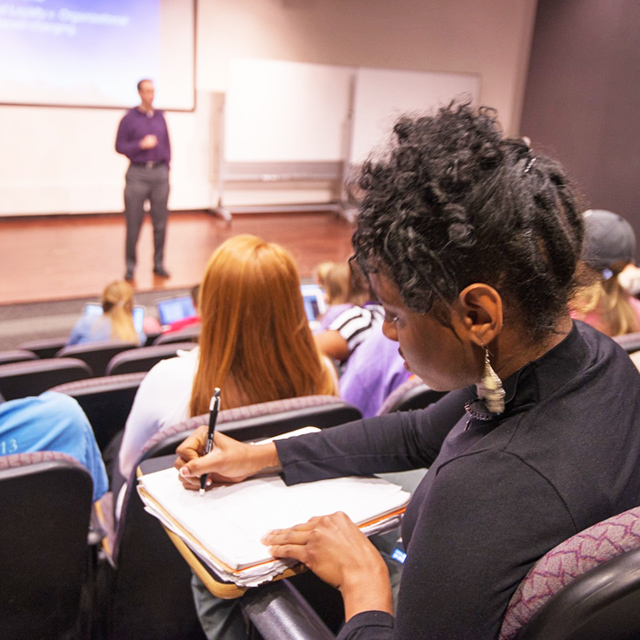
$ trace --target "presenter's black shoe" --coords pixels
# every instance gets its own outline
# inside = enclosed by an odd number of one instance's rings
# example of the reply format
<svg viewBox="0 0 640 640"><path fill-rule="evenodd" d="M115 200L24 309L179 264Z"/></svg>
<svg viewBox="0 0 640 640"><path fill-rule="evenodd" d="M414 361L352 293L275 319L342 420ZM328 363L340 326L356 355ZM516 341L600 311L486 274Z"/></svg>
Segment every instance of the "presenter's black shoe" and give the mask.
<svg viewBox="0 0 640 640"><path fill-rule="evenodd" d="M124 279L128 282L132 282L134 279L134 274L132 270L127 270L125 274Z"/></svg>
<svg viewBox="0 0 640 640"><path fill-rule="evenodd" d="M154 268L153 273L158 276L162 278L170 278L170 275L168 271L163 267L157 267L159 268Z"/></svg>

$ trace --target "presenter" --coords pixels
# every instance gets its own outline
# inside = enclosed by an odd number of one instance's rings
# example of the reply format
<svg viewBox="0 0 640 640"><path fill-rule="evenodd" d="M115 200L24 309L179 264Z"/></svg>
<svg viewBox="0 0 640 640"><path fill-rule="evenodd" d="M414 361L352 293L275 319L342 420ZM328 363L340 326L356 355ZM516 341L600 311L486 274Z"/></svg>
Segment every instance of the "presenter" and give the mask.
<svg viewBox="0 0 640 640"><path fill-rule="evenodd" d="M136 247L144 215L144 202L149 199L154 238L154 274L163 278L171 277L164 267L164 254L165 236L168 212L170 144L166 122L162 111L153 109L154 87L152 80L142 79L137 86L141 101L140 105L128 111L119 124L115 147L117 152L126 156L131 162L126 175L126 184L124 193L126 226L126 267L125 280L133 281L136 262Z"/></svg>

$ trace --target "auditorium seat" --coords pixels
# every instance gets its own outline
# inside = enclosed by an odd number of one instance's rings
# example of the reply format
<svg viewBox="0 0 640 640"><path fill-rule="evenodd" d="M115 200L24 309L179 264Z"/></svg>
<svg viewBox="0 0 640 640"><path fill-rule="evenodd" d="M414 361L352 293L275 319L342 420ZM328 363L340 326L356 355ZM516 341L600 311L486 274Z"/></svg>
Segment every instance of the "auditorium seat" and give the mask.
<svg viewBox="0 0 640 640"><path fill-rule="evenodd" d="M103 453L116 434L123 430L140 383L146 374L142 372L79 380L55 386L51 390L69 395L77 400L87 416L92 426L99 448Z"/></svg>
<svg viewBox="0 0 640 640"><path fill-rule="evenodd" d="M0 456L0 500L3 515L0 533L0 637L14 640L58 640L62 638L89 638L91 601L83 601L82 595L91 593L92 589L84 589L91 557L87 541L92 503L92 479L87 469L66 454L55 452L39 452Z"/></svg>
<svg viewBox="0 0 640 640"><path fill-rule="evenodd" d="M624 348L626 352L630 354L640 350L640 332L633 332L635 333L626 334L614 337L613 339Z"/></svg>
<svg viewBox="0 0 640 640"><path fill-rule="evenodd" d="M124 498L120 520L103 545L111 561L100 565L100 600L106 618L102 623L109 639L125 640L143 637L149 640L173 640L203 637L196 614L190 587L191 572L188 565L172 543L157 519L145 512L133 482L129 482ZM361 416L357 409L332 396L310 396L265 403L221 411L218 420L219 430L244 440L266 437L312 424L321 427L330 427ZM209 414L193 418L155 434L145 445L140 455L139 462L175 453L176 443L180 442L199 425L207 423ZM107 529L112 518L112 495L108 494L100 503Z"/></svg>
<svg viewBox="0 0 640 640"><path fill-rule="evenodd" d="M441 392L430 389L423 381L413 375L411 378L399 386L386 398L377 414L379 415L399 411L404 411L424 408L444 396L447 392Z"/></svg>
<svg viewBox="0 0 640 640"><path fill-rule="evenodd" d="M34 360L38 358L35 353L29 350L21 349L15 349L11 350L0 351L0 364L7 364L17 362L21 362L30 360Z"/></svg>
<svg viewBox="0 0 640 640"><path fill-rule="evenodd" d="M32 340L20 344L17 348L31 351L41 359L50 358L54 357L56 353L65 346L67 337L62 338L53 338Z"/></svg>
<svg viewBox="0 0 640 640"><path fill-rule="evenodd" d="M5 400L37 395L57 385L77 380L88 378L92 376L91 368L83 361L76 358L54 358L43 360L39 359L0 365L0 393Z"/></svg>
<svg viewBox="0 0 640 640"><path fill-rule="evenodd" d="M503 622L499 640L592 640L629 640L640 637L640 506L598 523L576 534L547 553L533 566L512 597Z"/></svg>
<svg viewBox="0 0 640 640"><path fill-rule="evenodd" d="M168 358L175 357L179 349L187 351L195 348L196 344L192 342L177 342L133 349L117 354L112 358L107 366L105 376L138 372L147 372L156 364L162 360Z"/></svg>
<svg viewBox="0 0 640 640"><path fill-rule="evenodd" d="M198 342L201 331L201 325L194 325L178 331L162 334L155 339L154 345L158 345L179 342Z"/></svg>
<svg viewBox="0 0 640 640"><path fill-rule="evenodd" d="M110 360L117 354L130 349L138 348L138 344L117 340L108 340L104 341L78 344L64 347L56 353L56 357L69 357L78 358L86 362L90 367L95 377L100 377L105 375L106 368Z"/></svg>

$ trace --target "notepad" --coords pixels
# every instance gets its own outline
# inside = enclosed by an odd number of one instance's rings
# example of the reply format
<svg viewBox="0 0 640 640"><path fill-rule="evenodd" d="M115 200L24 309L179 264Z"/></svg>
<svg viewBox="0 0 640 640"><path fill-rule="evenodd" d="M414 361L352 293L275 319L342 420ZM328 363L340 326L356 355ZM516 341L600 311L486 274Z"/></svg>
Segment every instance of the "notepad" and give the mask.
<svg viewBox="0 0 640 640"><path fill-rule="evenodd" d="M198 492L185 490L179 481L177 471L171 468L141 476L139 480L139 492L147 510L181 538L224 580L229 580L243 586L252 586L271 579L293 565L293 561L275 560L259 539L271 529L290 527L307 521L312 517L343 511L368 535L397 526L411 496L400 487L380 478L347 477L287 486L279 475L256 477L237 484L214 487L201 497Z"/></svg>

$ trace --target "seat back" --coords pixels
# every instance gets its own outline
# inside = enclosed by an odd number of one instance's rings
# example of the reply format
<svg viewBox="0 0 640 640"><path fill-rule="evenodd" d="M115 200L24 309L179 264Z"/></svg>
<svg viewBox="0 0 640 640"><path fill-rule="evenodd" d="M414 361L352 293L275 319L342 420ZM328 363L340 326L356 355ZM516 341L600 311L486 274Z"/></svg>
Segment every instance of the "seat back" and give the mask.
<svg viewBox="0 0 640 640"><path fill-rule="evenodd" d="M4 515L0 532L0 617L2 621L2 637L18 640L76 638L80 629L81 597L88 555L87 539L92 503L92 480L88 471L70 456L54 451L0 457L0 510Z"/></svg>
<svg viewBox="0 0 640 640"><path fill-rule="evenodd" d="M110 638L199 638L201 633L194 607L190 584L191 573L186 563L166 534L158 520L146 513L136 490L134 478L130 477L113 543L112 555L116 566L111 593L108 600ZM271 436L293 429L310 425L329 427L361 416L358 410L332 396L310 396L302 398L278 401L221 411L218 418L218 429L244 440ZM207 414L186 421L168 428L150 438L141 452L139 462L174 452L176 445L198 426L207 422ZM185 629L192 629L191 636Z"/></svg>
<svg viewBox="0 0 640 640"><path fill-rule="evenodd" d="M116 434L123 430L139 386L146 374L142 372L129 374L92 378L71 382L55 386L51 390L66 394L76 399L87 416L92 426L97 443L102 453Z"/></svg>
<svg viewBox="0 0 640 640"><path fill-rule="evenodd" d="M547 553L533 566L512 597L505 616L499 638L503 640L542 640L588 640L640 637L640 506L598 523L573 536ZM612 625L616 617L629 627ZM632 603L633 610L626 611L627 605Z"/></svg>
<svg viewBox="0 0 640 640"><path fill-rule="evenodd" d="M114 356L107 366L105 375L108 376L120 374L125 374L137 372L147 372L156 364L162 360L168 358L175 357L179 349L187 351L196 347L195 342L176 342L146 347L142 347L125 351Z"/></svg>
<svg viewBox="0 0 640 640"><path fill-rule="evenodd" d="M396 388L385 400L378 412L378 415L399 411L403 411L421 409L438 400L446 394L446 392L441 392L430 389L423 381L413 375L411 378Z"/></svg>
<svg viewBox="0 0 640 640"><path fill-rule="evenodd" d="M0 364L6 364L25 361L34 360L38 358L36 354L29 350L21 349L15 349L11 350L0 351Z"/></svg>
<svg viewBox="0 0 640 640"><path fill-rule="evenodd" d="M216 429L238 440L245 441L264 439L307 426L314 426L322 429L360 419L362 415L357 408L333 396L317 395L262 403L221 411L218 418ZM147 441L142 452L144 459L174 453L177 446L193 431L198 427L208 423L208 414L195 417L161 431Z"/></svg>
<svg viewBox="0 0 640 640"><path fill-rule="evenodd" d="M628 334L613 337L613 339L624 348L626 352L630 354L640 350L640 332L636 332Z"/></svg>
<svg viewBox="0 0 640 640"><path fill-rule="evenodd" d="M178 331L162 334L155 339L154 344L155 345L167 344L177 342L193 342L197 343L199 339L201 330L201 325L196 325L187 327Z"/></svg>
<svg viewBox="0 0 640 640"><path fill-rule="evenodd" d="M64 347L56 354L56 357L72 357L80 359L86 362L90 367L95 377L100 377L105 375L107 365L114 356L126 350L138 348L139 345L132 342L127 342L119 340L109 340L97 342L77 344Z"/></svg>
<svg viewBox="0 0 640 640"><path fill-rule="evenodd" d="M50 358L54 357L56 353L66 345L66 337L62 338L50 338L27 341L18 345L18 348L31 351L38 357L42 359Z"/></svg>
<svg viewBox="0 0 640 640"><path fill-rule="evenodd" d="M0 365L0 394L7 400L37 395L57 385L91 377L92 373L90 368L84 361L74 358L55 358L43 360L33 360Z"/></svg>

